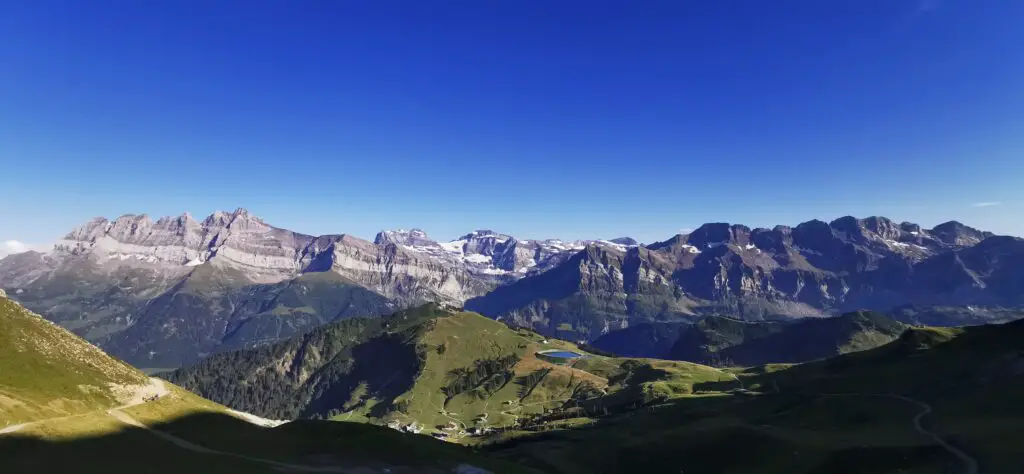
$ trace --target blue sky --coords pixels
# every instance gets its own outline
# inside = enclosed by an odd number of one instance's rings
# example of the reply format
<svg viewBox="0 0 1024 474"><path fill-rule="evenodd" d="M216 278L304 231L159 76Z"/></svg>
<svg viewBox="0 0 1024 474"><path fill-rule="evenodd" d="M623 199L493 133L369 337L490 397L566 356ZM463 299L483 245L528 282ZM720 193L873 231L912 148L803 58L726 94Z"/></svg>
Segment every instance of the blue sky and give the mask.
<svg viewBox="0 0 1024 474"><path fill-rule="evenodd" d="M650 242L711 220L766 226L848 215L880 215L932 225L952 219L1001 233L1024 235L1022 180L1024 176L1024 2L1012 0L708 0L625 2L571 0L317 1L52 1L0 1L0 174L0 242L48 243L92 216L144 212L154 216L246 207L275 225L313 234L346 232L370 238L381 228L420 227L441 240L478 228L491 228L523 237L589 238L628 235Z"/></svg>

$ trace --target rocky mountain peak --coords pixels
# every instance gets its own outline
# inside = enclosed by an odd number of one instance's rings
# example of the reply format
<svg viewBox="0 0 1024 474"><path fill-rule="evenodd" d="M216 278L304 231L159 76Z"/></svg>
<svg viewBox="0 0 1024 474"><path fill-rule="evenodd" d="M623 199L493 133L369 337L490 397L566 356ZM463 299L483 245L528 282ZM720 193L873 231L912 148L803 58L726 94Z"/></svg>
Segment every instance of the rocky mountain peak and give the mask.
<svg viewBox="0 0 1024 474"><path fill-rule="evenodd" d="M145 235L149 233L154 224L147 214L127 214L119 217L106 229L106 233L115 239L130 238Z"/></svg>
<svg viewBox="0 0 1024 474"><path fill-rule="evenodd" d="M511 236L493 231L488 229L478 229L460 237L456 240L465 240L469 241L474 240L489 239L502 240L500 241L508 240Z"/></svg>
<svg viewBox="0 0 1024 474"><path fill-rule="evenodd" d="M921 226L917 224L905 221L899 224L900 230L908 233L915 234L920 234L922 230Z"/></svg>
<svg viewBox="0 0 1024 474"><path fill-rule="evenodd" d="M841 235L845 240L850 241L861 242L866 240L865 229L862 221L852 216L844 216L834 220L829 223L829 227L833 230L835 234Z"/></svg>
<svg viewBox="0 0 1024 474"><path fill-rule="evenodd" d="M192 217L189 213L186 212L181 215L176 217L166 216L158 219L154 226L159 228L178 229L183 229L200 227L202 225Z"/></svg>
<svg viewBox="0 0 1024 474"><path fill-rule="evenodd" d="M205 227L226 227L230 222L233 216L223 211L216 211L212 213L212 214L205 218L202 224Z"/></svg>
<svg viewBox="0 0 1024 474"><path fill-rule="evenodd" d="M434 247L439 246L437 242L429 238L423 230L416 228L408 230L403 229L393 230L385 230L378 233L373 242L378 245L385 245L390 243L408 246L421 247Z"/></svg>
<svg viewBox="0 0 1024 474"><path fill-rule="evenodd" d="M798 233L812 235L822 236L827 235L832 236L832 229L829 224L821 220L813 219L799 224L793 229L794 234Z"/></svg>
<svg viewBox="0 0 1024 474"><path fill-rule="evenodd" d="M891 240L899 240L903 232L900 227L888 218L876 216L872 216L861 221L864 228L876 234L884 239Z"/></svg>
<svg viewBox="0 0 1024 474"><path fill-rule="evenodd" d="M671 238L664 241L652 243L646 246L647 248L652 250L669 249L674 249L687 244L687 234L677 234Z"/></svg>
<svg viewBox="0 0 1024 474"><path fill-rule="evenodd" d="M710 247L731 244L743 246L747 245L750 241L751 230L747 227L742 225L731 225L727 223L708 223L700 226L688 235L688 243L698 249L705 249Z"/></svg>
<svg viewBox="0 0 1024 474"><path fill-rule="evenodd" d="M962 246L969 246L974 245L989 237L994 235L989 232L984 232L965 225L957 221L949 221L934 227L930 232L939 240L949 245Z"/></svg>
<svg viewBox="0 0 1024 474"><path fill-rule="evenodd" d="M269 229L262 219L253 215L246 209L240 207L231 212L221 211L219 210L214 212L203 221L201 225L207 229L211 229L231 227L240 229L265 230Z"/></svg>
<svg viewBox="0 0 1024 474"><path fill-rule="evenodd" d="M788 247L792 245L792 229L785 226L777 226L772 229L762 229L764 228L755 229L751 234L751 241L757 248L774 252L780 254L786 254Z"/></svg>

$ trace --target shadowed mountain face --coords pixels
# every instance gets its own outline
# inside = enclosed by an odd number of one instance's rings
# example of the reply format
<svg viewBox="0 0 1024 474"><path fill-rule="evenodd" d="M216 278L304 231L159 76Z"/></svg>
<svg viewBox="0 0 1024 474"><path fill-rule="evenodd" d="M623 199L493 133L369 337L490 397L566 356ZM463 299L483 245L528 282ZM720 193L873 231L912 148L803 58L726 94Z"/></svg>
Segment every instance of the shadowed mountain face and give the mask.
<svg viewBox="0 0 1024 474"><path fill-rule="evenodd" d="M880 216L863 219L844 217L831 222L809 221L792 228L752 229L741 225L705 224L691 233L642 247L622 249L589 247L557 267L504 286L466 303L467 308L499 319L569 339L589 341L642 324L684 324L715 313L748 320L771 320L832 315L865 308L883 311L910 304L922 309L935 306L958 307L977 315L973 320L985 322L995 308L1020 308L1024 302L1024 239L995 236L952 221L929 230L910 223L898 224ZM652 335L634 331L638 335L637 348ZM952 325L969 318L962 316L945 322ZM629 346L624 334L614 345ZM645 355L658 355L655 347ZM934 317L930 322L943 323Z"/></svg>
<svg viewBox="0 0 1024 474"><path fill-rule="evenodd" d="M951 221L931 229L878 217L859 219L850 217L763 229L719 223L705 224L689 234L644 246L629 238L567 242L556 240L523 240L488 230L477 230L450 242L436 242L421 230L383 231L371 242L345 234L312 236L274 227L240 208L233 212L217 212L200 221L186 214L152 221L146 215L128 215L112 220L97 218L72 231L47 254L25 253L0 260L0 285L17 301L135 365L148 368L171 368L189 364L210 354L285 339L323 324L356 316L376 316L431 301L459 305L497 319L573 341L593 341L607 334L651 323L662 333L666 324L679 326L715 313L748 320L769 320L838 314L859 309L882 310L913 306L918 313L932 307L961 308L947 324L990 321L991 314L1024 306L1024 240L996 236ZM664 347L646 347L645 339L667 340L650 332L631 344L630 331L619 336L616 351L638 355L657 355ZM940 323L943 312L930 312L929 323Z"/></svg>

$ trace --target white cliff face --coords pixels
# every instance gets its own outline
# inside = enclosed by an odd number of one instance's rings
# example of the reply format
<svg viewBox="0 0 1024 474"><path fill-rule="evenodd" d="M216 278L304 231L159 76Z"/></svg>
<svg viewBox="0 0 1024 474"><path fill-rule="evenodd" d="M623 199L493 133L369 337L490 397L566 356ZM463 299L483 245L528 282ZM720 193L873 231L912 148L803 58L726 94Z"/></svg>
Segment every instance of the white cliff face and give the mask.
<svg viewBox="0 0 1024 474"><path fill-rule="evenodd" d="M471 297L480 295L497 285L496 281L476 276L466 268L456 264L454 260L438 259L426 253L393 243L376 244L349 236L345 236L330 245L330 266L331 270L381 294L409 304L426 301L439 301L460 304Z"/></svg>
<svg viewBox="0 0 1024 474"><path fill-rule="evenodd" d="M279 274L284 277L302 270L306 247L316 238L270 226L241 208L232 213L216 212L200 223L187 214L176 217L164 217L153 223L147 215L124 215L112 221L101 218L95 219L76 229L55 245L55 251L73 254L89 254L101 260L126 260L151 264L177 266L194 266L216 259L220 263L242 268Z"/></svg>
<svg viewBox="0 0 1024 474"><path fill-rule="evenodd" d="M186 214L176 217L165 217L153 222L147 215L125 215L113 220L96 218L73 230L53 247L55 258L85 257L111 270L125 266L153 268L163 273L189 272L192 267L208 264L236 271L254 283L273 283L293 278L304 272L334 271L360 285L393 299L410 304L428 301L441 301L458 304L522 275L498 268L493 264L496 246L515 239L486 237L472 242L473 250L466 252L430 240L421 230L383 232L372 242L345 235L311 236L273 227L241 208L233 212L215 212L200 222ZM529 251L521 258L532 262L536 252Z"/></svg>
<svg viewBox="0 0 1024 474"><path fill-rule="evenodd" d="M217 211L199 222L186 213L176 217L164 217L154 222L146 215L125 215L113 220L96 218L75 229L54 246L56 256L86 256L111 268L127 265L159 268L172 273L187 272L193 267L208 264L236 271L254 283L273 283L293 278L302 273L332 271L382 295L409 304L432 301L460 304L470 298L482 295L500 285L553 267L591 243L623 251L626 246L608 241L564 242L557 240L519 240L507 235L485 230L475 231L451 242L438 243L418 229L380 232L373 242L346 235L311 236L271 226L242 208L232 212Z"/></svg>

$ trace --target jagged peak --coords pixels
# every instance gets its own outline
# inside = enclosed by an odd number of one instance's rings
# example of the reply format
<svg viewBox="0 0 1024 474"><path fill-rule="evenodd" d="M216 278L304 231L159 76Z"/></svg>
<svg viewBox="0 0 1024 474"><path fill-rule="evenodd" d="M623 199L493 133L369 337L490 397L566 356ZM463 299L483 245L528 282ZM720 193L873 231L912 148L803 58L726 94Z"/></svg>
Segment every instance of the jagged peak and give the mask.
<svg viewBox="0 0 1024 474"><path fill-rule="evenodd" d="M696 229L687 236L687 243L694 246L699 249L703 249L712 246L728 244L735 244L744 245L748 243L751 232L750 228L744 225L734 224L720 222L718 223L707 223L702 225Z"/></svg>
<svg viewBox="0 0 1024 474"><path fill-rule="evenodd" d="M984 232L964 224L958 221L952 220L933 227L930 231L936 238L948 244L959 245L972 245L994 235L989 232Z"/></svg>
<svg viewBox="0 0 1024 474"><path fill-rule="evenodd" d="M493 238L497 240L510 239L510 235L500 233L487 229L477 229L456 239L459 240L469 240L487 238Z"/></svg>
<svg viewBox="0 0 1024 474"><path fill-rule="evenodd" d="M799 230L820 229L826 229L830 228L829 223L818 219L811 219L811 220L803 222L797 225L795 229Z"/></svg>
<svg viewBox="0 0 1024 474"><path fill-rule="evenodd" d="M894 222L890 219L886 217L882 216L870 216L861 220L866 223L876 223L893 224Z"/></svg>
<svg viewBox="0 0 1024 474"><path fill-rule="evenodd" d="M931 231L936 232L940 232L944 230L967 230L981 232L977 230L958 221L954 220L951 220L937 225L932 228Z"/></svg>
<svg viewBox="0 0 1024 474"><path fill-rule="evenodd" d="M923 228L918 224L906 221L899 223L900 229L906 232L917 232L919 233Z"/></svg>
<svg viewBox="0 0 1024 474"><path fill-rule="evenodd" d="M658 250L666 248L671 248L683 245L687 245L688 239L687 241L688 234L677 234L672 237L663 241L651 243L645 247L651 250Z"/></svg>
<svg viewBox="0 0 1024 474"><path fill-rule="evenodd" d="M862 224L861 220L856 218L857 217L847 215L835 219L828 224L831 228L839 230L852 230L861 228Z"/></svg>
<svg viewBox="0 0 1024 474"><path fill-rule="evenodd" d="M169 225L173 223L180 226L184 226L189 224L193 224L197 225L199 224L193 217L190 213L185 212L180 215L175 217L169 216L165 216L158 219L156 223L158 226L165 225Z"/></svg>
<svg viewBox="0 0 1024 474"><path fill-rule="evenodd" d="M212 213L203 220L203 226L222 226L227 225L230 221L230 215L223 211L217 210Z"/></svg>
<svg viewBox="0 0 1024 474"><path fill-rule="evenodd" d="M247 209L240 207L229 213L229 212L219 210L215 211L203 220L202 224L208 227L212 226L223 227L237 221L242 222L254 222L264 224L264 221L260 218L251 214Z"/></svg>
<svg viewBox="0 0 1024 474"><path fill-rule="evenodd" d="M381 245L392 243L410 246L437 246L437 242L430 238L425 231L418 228L407 229L383 230L377 233L374 240L374 244Z"/></svg>
<svg viewBox="0 0 1024 474"><path fill-rule="evenodd" d="M148 213L132 214L128 214L123 214L116 218L114 222L124 221L125 222L129 222L146 221L150 220Z"/></svg>

